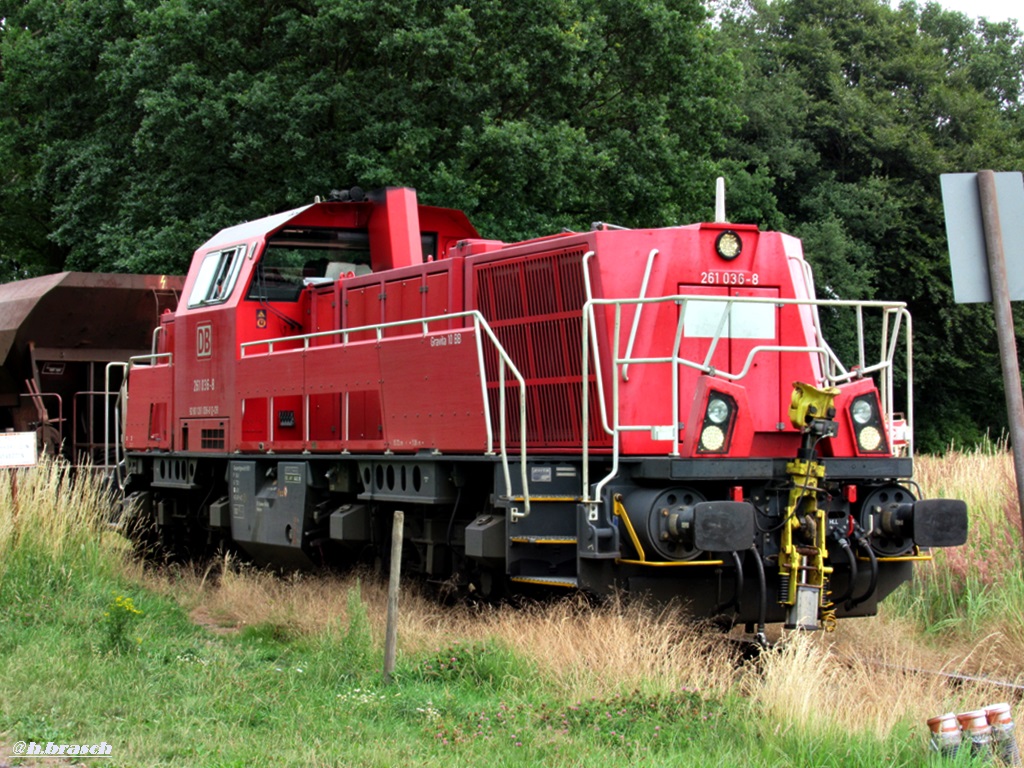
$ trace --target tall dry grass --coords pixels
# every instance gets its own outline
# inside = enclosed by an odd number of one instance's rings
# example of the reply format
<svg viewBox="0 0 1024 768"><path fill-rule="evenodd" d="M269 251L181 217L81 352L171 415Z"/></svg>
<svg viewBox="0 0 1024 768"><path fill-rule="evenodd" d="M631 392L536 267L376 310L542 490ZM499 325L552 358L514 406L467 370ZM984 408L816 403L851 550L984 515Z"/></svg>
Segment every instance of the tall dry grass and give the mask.
<svg viewBox="0 0 1024 768"><path fill-rule="evenodd" d="M578 597L523 606L502 605L446 606L421 593L414 585L403 586L399 626L400 649L405 655L429 652L452 643L499 643L541 668L569 699L607 695L610 687L619 692L654 687L660 690L728 690L733 682L738 651L721 633L698 624L675 608L614 599L596 606ZM183 600L194 618L217 632L271 624L291 632L310 635L344 626L350 621L350 594L356 589L366 611L374 638L382 644L386 619L387 585L371 573L344 577L295 574L286 577L236 564L229 556L218 563L218 572L179 572L170 583L156 575L155 589L168 590Z"/></svg>
<svg viewBox="0 0 1024 768"><path fill-rule="evenodd" d="M741 677L741 689L754 709L764 714L769 722L817 732L863 732L887 738L902 723L924 724L928 718L948 711L961 712L976 709L1007 699L1007 689L982 679L968 679L951 686L949 675L963 675L964 654L947 654L919 641L921 637L908 624L880 617L841 628L834 636L821 633L796 633L788 635L775 651L764 656L756 673L749 671ZM984 656L984 646L968 650Z"/></svg>
<svg viewBox="0 0 1024 768"><path fill-rule="evenodd" d="M945 604L945 610L952 615L966 612L971 631L977 633L985 629L978 622L988 623L1003 614L1024 611L1024 582L1021 577L1024 560L1024 538L1012 455L1004 442L984 444L969 450L951 450L943 457L919 456L915 462L917 478L926 496L959 498L967 501L969 516L969 536L965 546L934 551L933 561L918 569L919 593L926 602Z"/></svg>
<svg viewBox="0 0 1024 768"><path fill-rule="evenodd" d="M467 623L480 622L478 629L530 658L560 684L567 696L575 698L607 695L610 688L620 691L653 688L664 691L685 689L721 693L729 690L734 682L738 651L720 632L694 622L673 606L658 607L636 602L613 599L596 607L578 600L567 600L552 604L534 606L525 610L498 608L482 616L466 617Z"/></svg>
<svg viewBox="0 0 1024 768"><path fill-rule="evenodd" d="M1022 546L1022 523L1012 454L1004 441L985 443L968 450L951 449L945 456L920 456L915 459L916 477L926 496L960 498L967 502L970 518L969 540L966 546L941 551L935 560L957 580L975 577L984 585L996 584L1012 573L1019 570L1024 557Z"/></svg>
<svg viewBox="0 0 1024 768"><path fill-rule="evenodd" d="M121 567L126 544L109 526L112 510L112 500L97 479L87 472L74 473L64 460L42 457L37 467L0 472L0 581L12 567L27 558L50 563L67 565L74 562L100 568L109 566Z"/></svg>
<svg viewBox="0 0 1024 768"><path fill-rule="evenodd" d="M718 698L742 695L752 712L788 729L825 732L863 732L885 738L901 723L919 723L944 711L964 711L1005 699L1006 690L979 680L952 686L939 673L954 675L972 674L998 666L1000 653L992 637L950 649L923 642L920 630L909 620L892 616L844 622L836 633L783 633L775 650L762 656L756 664L741 663L737 647L719 631L693 622L675 609L613 599L599 606L572 599L526 606L446 607L410 588L403 592L399 630L400 653L407 656L431 651L455 643L496 643L529 661L565 699L601 698L637 689L655 692L693 690ZM383 645L387 586L370 575L345 577L301 575L287 578L230 563L219 577L201 573L176 576L173 589L199 620L229 630L268 623L298 634L315 635L348 623L351 592L356 590L369 618L375 645Z"/></svg>

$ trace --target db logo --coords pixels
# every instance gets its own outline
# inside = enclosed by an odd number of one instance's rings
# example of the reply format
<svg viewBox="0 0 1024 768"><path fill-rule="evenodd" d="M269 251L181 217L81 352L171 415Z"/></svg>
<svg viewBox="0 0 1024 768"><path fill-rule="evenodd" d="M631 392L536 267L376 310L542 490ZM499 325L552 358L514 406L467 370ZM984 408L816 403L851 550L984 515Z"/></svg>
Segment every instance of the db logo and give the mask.
<svg viewBox="0 0 1024 768"><path fill-rule="evenodd" d="M196 327L196 355L200 358L212 356L212 326L208 324L202 325Z"/></svg>

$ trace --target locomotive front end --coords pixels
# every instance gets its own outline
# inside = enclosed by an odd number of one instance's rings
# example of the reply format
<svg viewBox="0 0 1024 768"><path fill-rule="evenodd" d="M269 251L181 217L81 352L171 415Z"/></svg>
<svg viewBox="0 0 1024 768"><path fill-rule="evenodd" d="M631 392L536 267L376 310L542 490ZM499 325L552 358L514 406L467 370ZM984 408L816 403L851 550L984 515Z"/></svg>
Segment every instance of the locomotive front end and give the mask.
<svg viewBox="0 0 1024 768"><path fill-rule="evenodd" d="M909 314L900 302L819 301L798 240L748 227L718 224L666 231L642 240L616 231L599 244L593 261L602 264L596 284L616 288L590 300L586 316L591 342L584 361L594 369L604 418L601 425L612 459L604 475L592 484L588 510L592 527L612 526L620 549L621 583L688 601L697 613L719 615L754 626L778 620L795 629L833 628L838 617L874 614L878 602L910 577L914 563L930 558L928 548L963 545L967 531L967 507L961 500L923 500L912 478L912 403L905 404L897 426L897 399L912 392ZM852 341L837 351L825 339L825 324L845 329ZM601 447L593 440L583 466L590 466Z"/></svg>

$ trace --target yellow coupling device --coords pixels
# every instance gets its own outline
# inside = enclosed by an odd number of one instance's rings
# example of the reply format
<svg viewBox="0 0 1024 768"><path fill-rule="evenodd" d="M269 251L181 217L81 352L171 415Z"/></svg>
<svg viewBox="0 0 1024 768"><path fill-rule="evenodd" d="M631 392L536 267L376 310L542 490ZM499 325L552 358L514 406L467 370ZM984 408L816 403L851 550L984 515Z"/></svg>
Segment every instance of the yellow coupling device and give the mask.
<svg viewBox="0 0 1024 768"><path fill-rule="evenodd" d="M786 628L817 629L830 575L833 569L827 565L827 512L818 505L818 490L825 476L825 466L815 458L814 445L818 439L835 435L837 426L832 419L835 413L833 403L840 390L833 388L822 389L808 384L796 382L789 411L792 424L803 432L804 438L799 457L787 463L787 472L790 477L791 488L780 538L779 569L779 603L788 606Z"/></svg>
<svg viewBox="0 0 1024 768"><path fill-rule="evenodd" d="M798 429L806 431L809 425L816 419L831 420L834 415L833 403L834 399L839 393L839 389L832 387L822 389L802 382L795 382L789 410L789 416L792 424Z"/></svg>

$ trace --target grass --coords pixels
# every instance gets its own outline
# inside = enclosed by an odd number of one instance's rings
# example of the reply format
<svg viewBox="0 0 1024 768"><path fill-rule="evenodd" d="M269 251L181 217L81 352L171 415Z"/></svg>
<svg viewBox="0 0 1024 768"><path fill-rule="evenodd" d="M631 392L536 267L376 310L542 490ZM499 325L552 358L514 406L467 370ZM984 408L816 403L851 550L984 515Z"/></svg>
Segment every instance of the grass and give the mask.
<svg viewBox="0 0 1024 768"><path fill-rule="evenodd" d="M225 559L201 569L143 570L120 537L106 528L107 502L94 484L75 484L58 463L19 474L17 505L0 479L0 731L0 765L34 764L11 756L15 741L112 744L114 766L201 766L588 765L927 766L925 719L945 711L963 711L1007 699L1006 691L980 682L953 688L936 676L906 671L906 667L972 672L1018 680L1022 672L1020 536L1008 517L1006 452L980 450L917 462L927 491L966 497L974 515L968 546L935 558L913 588L899 592L878 618L843 622L837 634L792 634L757 667L741 664L728 641L670 609L612 602L598 607L573 599L524 607L442 607L410 590L403 593L398 668L392 685L381 683L385 589L371 575L278 577Z"/></svg>
<svg viewBox="0 0 1024 768"><path fill-rule="evenodd" d="M1004 443L988 443L966 451L952 450L944 457L919 457L916 462L918 479L927 495L963 498L967 502L970 516L969 541L964 547L935 551L933 561L918 569L915 584L897 594L890 607L914 618L926 633L957 637L962 642L971 642L972 638L988 637L1001 656L1015 660L1024 657L1024 546L1021 534L1021 514L1017 495L1012 456Z"/></svg>

